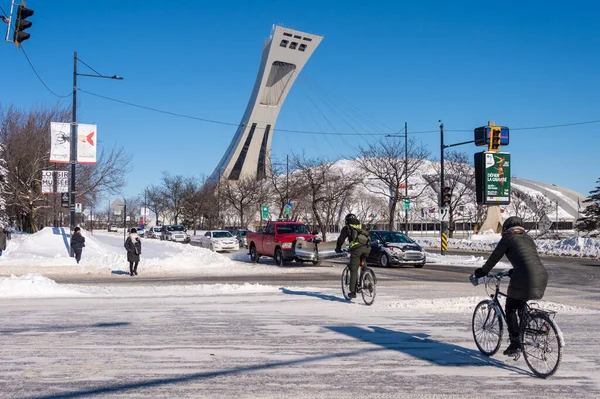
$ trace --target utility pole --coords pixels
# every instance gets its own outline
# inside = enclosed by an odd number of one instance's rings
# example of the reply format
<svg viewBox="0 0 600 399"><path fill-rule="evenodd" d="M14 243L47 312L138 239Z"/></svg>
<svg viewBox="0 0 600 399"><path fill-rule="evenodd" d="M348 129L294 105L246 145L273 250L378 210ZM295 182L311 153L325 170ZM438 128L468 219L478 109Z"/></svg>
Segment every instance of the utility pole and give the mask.
<svg viewBox="0 0 600 399"><path fill-rule="evenodd" d="M75 211L76 189L75 180L76 182L77 144L76 100L77 86L77 52L74 52L73 86L73 91L72 96L73 100L72 105L72 120L70 134L70 174L69 197L70 221L70 230L72 235L75 224ZM71 250L71 256L73 256L73 251Z"/></svg>
<svg viewBox="0 0 600 399"><path fill-rule="evenodd" d="M409 201L408 194L408 151L407 126L407 122L405 122L404 134L405 142L405 168L404 172L405 178L405 191L404 202L406 205L406 201ZM408 208L405 204L405 235L409 236L408 235Z"/></svg>

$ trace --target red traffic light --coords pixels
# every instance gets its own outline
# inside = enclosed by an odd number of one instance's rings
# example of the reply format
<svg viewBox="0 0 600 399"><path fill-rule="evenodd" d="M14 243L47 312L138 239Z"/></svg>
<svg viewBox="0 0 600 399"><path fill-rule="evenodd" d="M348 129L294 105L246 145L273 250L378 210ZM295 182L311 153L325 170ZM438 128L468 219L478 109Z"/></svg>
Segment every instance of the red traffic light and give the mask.
<svg viewBox="0 0 600 399"><path fill-rule="evenodd" d="M442 191L442 206L444 207L449 206L451 201L452 191L451 187L444 187Z"/></svg>

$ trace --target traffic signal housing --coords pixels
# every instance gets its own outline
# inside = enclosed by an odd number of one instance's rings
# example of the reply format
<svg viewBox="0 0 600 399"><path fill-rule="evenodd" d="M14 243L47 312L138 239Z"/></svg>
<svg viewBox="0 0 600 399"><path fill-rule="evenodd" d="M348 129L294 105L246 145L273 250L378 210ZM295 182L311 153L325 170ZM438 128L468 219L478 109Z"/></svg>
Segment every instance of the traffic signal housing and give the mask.
<svg viewBox="0 0 600 399"><path fill-rule="evenodd" d="M13 41L18 48L22 42L30 38L30 34L24 31L32 26L32 22L26 19L34 14L34 10L26 8L25 3L23 2L18 6L17 17L13 37Z"/></svg>
<svg viewBox="0 0 600 399"><path fill-rule="evenodd" d="M495 152L499 150L501 145L501 131L500 127L493 127L491 130L488 150L491 151Z"/></svg>
<svg viewBox="0 0 600 399"><path fill-rule="evenodd" d="M442 207L449 207L451 202L452 192L451 188L449 187L444 187L442 191Z"/></svg>

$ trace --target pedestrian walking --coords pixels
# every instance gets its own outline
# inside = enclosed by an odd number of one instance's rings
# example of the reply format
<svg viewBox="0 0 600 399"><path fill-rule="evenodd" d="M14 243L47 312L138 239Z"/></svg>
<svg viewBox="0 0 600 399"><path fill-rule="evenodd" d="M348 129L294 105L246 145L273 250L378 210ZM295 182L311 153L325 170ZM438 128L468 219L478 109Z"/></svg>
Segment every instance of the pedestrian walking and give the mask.
<svg viewBox="0 0 600 399"><path fill-rule="evenodd" d="M85 237L82 236L81 232L80 227L75 227L75 228L71 237L70 244L72 248L78 265L81 259L82 250L85 245Z"/></svg>
<svg viewBox="0 0 600 399"><path fill-rule="evenodd" d="M137 275L137 269L140 259L141 252L142 248L142 244L139 236L135 228L131 228L130 233L125 242L125 248L127 251L127 259L129 263L130 275L131 276Z"/></svg>

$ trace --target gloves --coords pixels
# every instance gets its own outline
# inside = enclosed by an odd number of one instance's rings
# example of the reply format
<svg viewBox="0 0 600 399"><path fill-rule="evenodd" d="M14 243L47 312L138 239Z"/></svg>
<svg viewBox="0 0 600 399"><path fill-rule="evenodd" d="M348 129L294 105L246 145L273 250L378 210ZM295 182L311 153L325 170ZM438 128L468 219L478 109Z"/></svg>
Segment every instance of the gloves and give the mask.
<svg viewBox="0 0 600 399"><path fill-rule="evenodd" d="M484 273L482 269L483 268L479 268L474 271L474 274L476 278L480 278L486 276L487 273Z"/></svg>
<svg viewBox="0 0 600 399"><path fill-rule="evenodd" d="M338 248L335 248L335 252L338 253L338 254L343 252L342 249Z"/></svg>
<svg viewBox="0 0 600 399"><path fill-rule="evenodd" d="M510 279L511 278L514 271L514 269L510 269L507 273L507 275Z"/></svg>

